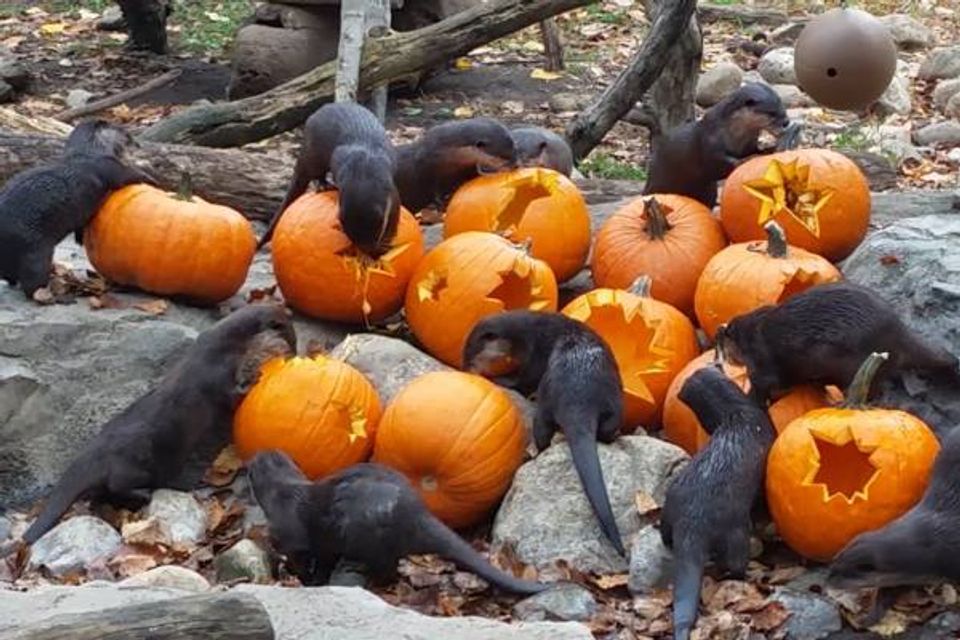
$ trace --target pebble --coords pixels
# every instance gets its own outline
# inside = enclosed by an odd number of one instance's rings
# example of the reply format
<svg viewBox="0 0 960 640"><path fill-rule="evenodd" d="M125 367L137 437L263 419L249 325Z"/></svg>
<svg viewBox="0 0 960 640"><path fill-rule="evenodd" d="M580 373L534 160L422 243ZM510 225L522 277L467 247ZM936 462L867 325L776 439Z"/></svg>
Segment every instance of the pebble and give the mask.
<svg viewBox="0 0 960 640"><path fill-rule="evenodd" d="M78 516L66 520L48 532L32 545L29 564L30 568L46 567L53 575L58 576L81 571L95 561L108 559L114 555L123 543L120 534L110 525L101 519L91 516Z"/></svg>
<svg viewBox="0 0 960 640"><path fill-rule="evenodd" d="M68 92L66 99L66 104L69 108L74 109L81 107L87 104L93 96L95 94L83 89L73 89Z"/></svg>
<svg viewBox="0 0 960 640"><path fill-rule="evenodd" d="M900 50L911 51L928 48L932 41L932 34L929 28L911 16L903 14L890 14L879 18L889 32L897 46Z"/></svg>
<svg viewBox="0 0 960 640"><path fill-rule="evenodd" d="M167 533L174 544L198 544L205 538L207 523L207 514L205 510L191 493L162 489L154 492L147 508L147 516L156 518Z"/></svg>
<svg viewBox="0 0 960 640"><path fill-rule="evenodd" d="M960 74L960 45L952 45L954 46L936 48L930 53L921 65L918 74L918 78L925 80L957 78Z"/></svg>
<svg viewBox="0 0 960 640"><path fill-rule="evenodd" d="M782 47L768 51L760 60L757 69L765 81L771 84L787 84L794 85L798 83L794 67L794 51L792 47Z"/></svg>
<svg viewBox="0 0 960 640"><path fill-rule="evenodd" d="M513 607L513 612L516 617L527 622L556 621L587 621L596 614L598 606L596 600L589 591L576 584L563 584L520 601Z"/></svg>
<svg viewBox="0 0 960 640"><path fill-rule="evenodd" d="M707 107L712 106L741 86L743 79L743 71L735 63L723 61L716 64L708 69L699 77L696 88L696 101L700 106Z"/></svg>
<svg viewBox="0 0 960 640"><path fill-rule="evenodd" d="M946 107L952 97L960 92L960 78L942 80L937 83L932 95L934 106L942 112Z"/></svg>
<svg viewBox="0 0 960 640"><path fill-rule="evenodd" d="M242 580L263 584L272 582L272 573L270 560L268 554L252 540L246 538L239 541L230 548L218 555L214 562L217 583L225 583Z"/></svg>
<svg viewBox="0 0 960 640"><path fill-rule="evenodd" d="M672 577L673 565L672 554L662 542L660 531L652 525L647 525L640 530L634 538L630 551L629 576L628 588L632 594L642 594L658 588L664 588L669 584Z"/></svg>
<svg viewBox="0 0 960 640"><path fill-rule="evenodd" d="M843 625L840 613L837 606L827 598L810 593L779 588L770 596L770 600L781 603L791 614L785 625L787 637L793 640L818 640L842 629Z"/></svg>
<svg viewBox="0 0 960 640"><path fill-rule="evenodd" d="M914 133L914 139L917 144L921 146L944 145L956 145L960 144L960 123L953 121L945 121L927 125Z"/></svg>

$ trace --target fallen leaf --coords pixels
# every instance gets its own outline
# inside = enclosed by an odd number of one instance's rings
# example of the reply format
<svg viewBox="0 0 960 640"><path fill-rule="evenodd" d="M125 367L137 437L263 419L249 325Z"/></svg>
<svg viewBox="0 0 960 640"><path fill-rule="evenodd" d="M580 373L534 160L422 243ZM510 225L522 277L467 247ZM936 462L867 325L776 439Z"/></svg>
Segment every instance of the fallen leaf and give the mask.
<svg viewBox="0 0 960 640"><path fill-rule="evenodd" d="M548 71L541 68L535 68L530 72L530 77L534 79L549 81L558 79L563 77L563 74Z"/></svg>
<svg viewBox="0 0 960 640"><path fill-rule="evenodd" d="M121 309L126 308L126 304L118 298L109 294L102 294L104 295L90 297L88 300L89 307L94 310L105 309Z"/></svg>
<svg viewBox="0 0 960 640"><path fill-rule="evenodd" d="M604 590L609 590L627 585L629 581L629 574L612 574L608 575L604 575L594 578L593 581L598 587Z"/></svg>
<svg viewBox="0 0 960 640"><path fill-rule="evenodd" d="M806 571L802 566L792 566L790 567L779 567L770 572L767 583L771 585L782 585L804 574Z"/></svg>
<svg viewBox="0 0 960 640"><path fill-rule="evenodd" d="M890 637L904 632L908 626L908 619L903 613L889 608L885 613L882 619L876 624L869 627L869 631L876 633L884 637Z"/></svg>
<svg viewBox="0 0 960 640"><path fill-rule="evenodd" d="M12 50L18 47L26 38L23 36L13 36L0 41L3 46L7 48Z"/></svg>
<svg viewBox="0 0 960 640"><path fill-rule="evenodd" d="M160 546L171 546L172 542L168 533L164 528L159 520L155 517L151 517L146 519L123 524L121 531L122 538L125 543L133 545Z"/></svg>
<svg viewBox="0 0 960 640"><path fill-rule="evenodd" d="M542 41L534 40L528 40L522 43L522 48L524 50L537 53L542 53L545 51L545 47Z"/></svg>
<svg viewBox="0 0 960 640"><path fill-rule="evenodd" d="M879 261L882 265L887 266L899 264L901 261L897 256L888 254L880 257Z"/></svg>
<svg viewBox="0 0 960 640"><path fill-rule="evenodd" d="M46 35L53 35L62 33L66 29L67 25L65 22L57 22L53 23L48 23L41 25L40 32Z"/></svg>
<svg viewBox="0 0 960 640"><path fill-rule="evenodd" d="M229 445L221 451L218 456L207 470L204 477L204 482L209 485L216 487L222 487L231 484L239 471L243 466L243 462L239 457L233 445Z"/></svg>
<svg viewBox="0 0 960 640"><path fill-rule="evenodd" d="M649 494L643 491L638 491L635 493L634 500L635 506L639 515L644 516L655 513L660 510L660 507L654 498Z"/></svg>
<svg viewBox="0 0 960 640"><path fill-rule="evenodd" d="M277 290L277 284L272 285L272 286L250 290L246 299L248 303L258 302L259 301L269 299L273 299Z"/></svg>
<svg viewBox="0 0 960 640"><path fill-rule="evenodd" d="M474 66L472 62L469 58L463 57L459 57L454 62L454 67L458 70L466 70L470 69Z"/></svg>
<svg viewBox="0 0 960 640"><path fill-rule="evenodd" d="M524 112L524 104L519 101L504 101L501 106L503 110L509 113L515 114L519 114Z"/></svg>
<svg viewBox="0 0 960 640"><path fill-rule="evenodd" d="M125 578L140 574L157 566L158 562L152 555L139 553L134 553L130 554L116 556L108 562L109 567L115 571L120 578Z"/></svg>
<svg viewBox="0 0 960 640"><path fill-rule="evenodd" d="M453 110L453 115L458 118L470 118L474 116L474 110L468 106L464 105L458 107Z"/></svg>
<svg viewBox="0 0 960 640"><path fill-rule="evenodd" d="M780 602L768 602L763 608L758 611L753 612L751 616L752 628L761 632L769 632L779 627L788 620L791 614Z"/></svg>
<svg viewBox="0 0 960 640"><path fill-rule="evenodd" d="M133 304L134 308L145 312L152 315L161 315L165 313L169 306L169 303L163 299L155 299L155 300Z"/></svg>

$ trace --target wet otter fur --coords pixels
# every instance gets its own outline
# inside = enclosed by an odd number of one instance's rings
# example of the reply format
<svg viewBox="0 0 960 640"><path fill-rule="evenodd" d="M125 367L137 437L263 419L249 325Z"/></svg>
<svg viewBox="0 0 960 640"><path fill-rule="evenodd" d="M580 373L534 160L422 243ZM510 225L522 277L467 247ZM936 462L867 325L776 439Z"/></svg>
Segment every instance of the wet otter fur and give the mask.
<svg viewBox="0 0 960 640"><path fill-rule="evenodd" d="M81 244L83 230L112 191L134 183L156 184L154 180L136 168L124 165L124 151L135 143L127 132L102 120L87 120L77 125L68 137L62 157L50 164L25 171L11 178L0 192L0 276L13 286L19 285L28 298L48 284L55 247L72 232Z"/></svg>
<svg viewBox="0 0 960 640"><path fill-rule="evenodd" d="M376 579L393 579L400 559L411 554L436 554L474 573L498 588L518 594L534 594L545 590L549 585L517 579L493 567L482 556L431 513L405 477L389 468L373 463L357 464L317 482L310 482L285 453L275 450L258 453L248 466L250 483L255 497L266 514L271 536L278 551L287 556L289 566L305 585L320 585L328 583L337 565L343 562L361 566L364 573Z"/></svg>
<svg viewBox="0 0 960 640"><path fill-rule="evenodd" d="M516 167L516 150L509 130L502 124L490 118L474 118L466 120L444 123L428 129L419 141L397 147L398 159L395 180L403 206L412 212L417 212L429 206L442 210L450 196L464 183L483 174Z"/></svg>
<svg viewBox="0 0 960 640"><path fill-rule="evenodd" d="M726 178L744 160L759 153L759 135L764 129L782 133L789 123L782 101L773 89L763 83L747 83L710 108L700 120L683 124L654 139L644 194L668 193L688 196L711 208L716 204L718 182Z"/></svg>
<svg viewBox="0 0 960 640"><path fill-rule="evenodd" d="M573 170L573 156L571 148L564 138L549 130L538 127L523 127L510 130L516 148L518 163L525 167L543 167L555 170L569 177Z"/></svg>
<svg viewBox="0 0 960 640"><path fill-rule="evenodd" d="M395 151L381 123L369 110L355 103L328 103L321 107L308 118L304 127L303 142L290 186L280 207L274 215L266 232L258 244L258 249L270 241L283 212L304 192L312 181L317 181L321 189L336 187L339 197L339 219L344 232L358 249L372 257L378 257L388 250L396 232L400 213L400 197L393 180L397 160Z"/></svg>
<svg viewBox="0 0 960 640"><path fill-rule="evenodd" d="M704 565L713 558L726 572L738 578L744 575L749 559L749 538L752 527L751 510L762 489L767 454L773 443L775 432L766 412L748 397L716 366L708 366L694 373L683 385L678 398L692 409L712 439L677 475L668 488L661 516L661 534L664 544L672 549L675 561L673 620L675 639L682 640L688 638L696 620Z"/></svg>
<svg viewBox="0 0 960 640"><path fill-rule="evenodd" d="M847 387L865 359L873 352L889 352L890 358L880 369L879 375L908 370L945 375L955 380L959 379L957 358L945 350L926 344L909 330L889 304L870 289L848 282L821 284L791 297L778 306L765 306L735 318L718 332L717 338L730 360L747 366L754 398L766 401L796 385L810 383Z"/></svg>
<svg viewBox="0 0 960 640"><path fill-rule="evenodd" d="M144 501L149 496L142 491L163 488L180 488L181 474L195 450L214 432L222 436L223 445L230 439L233 414L239 402L257 380L246 360L261 355L250 350L266 332L280 338L295 352L296 340L290 318L282 307L270 304L244 306L198 336L190 351L151 390L109 421L69 466L53 489L40 514L23 536L24 543L32 544L53 527L75 501L84 497L129 505Z"/></svg>
<svg viewBox="0 0 960 640"><path fill-rule="evenodd" d="M597 452L597 442L612 443L619 434L623 414L622 382L613 354L601 337L584 324L560 314L518 310L505 312L484 318L474 327L466 342L463 359L465 369L489 377L499 384L528 394L535 388L537 392L537 408L534 420L534 441L538 451L543 451L550 444L553 434L560 428L568 442L576 471L603 533L621 556L626 554L609 499ZM510 362L512 371L500 372L500 362Z"/></svg>

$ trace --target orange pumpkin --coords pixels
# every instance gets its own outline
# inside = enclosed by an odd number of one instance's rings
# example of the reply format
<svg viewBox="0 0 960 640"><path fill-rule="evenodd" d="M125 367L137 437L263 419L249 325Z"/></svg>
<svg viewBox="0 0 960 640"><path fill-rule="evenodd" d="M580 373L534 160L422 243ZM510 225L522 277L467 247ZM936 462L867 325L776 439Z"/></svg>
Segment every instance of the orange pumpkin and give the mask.
<svg viewBox="0 0 960 640"><path fill-rule="evenodd" d="M763 306L780 303L792 296L816 285L841 280L842 274L826 259L802 249L786 245L782 231L777 224L772 222L767 225L768 238L767 242L754 242L731 245L714 256L706 265L697 284L694 301L696 315L701 327L709 337L713 338L718 327L736 317Z"/></svg>
<svg viewBox="0 0 960 640"><path fill-rule="evenodd" d="M694 412L678 398L678 394L684 383L694 372L713 363L716 354L712 349L705 352L687 364L673 380L668 390L664 404L662 423L665 436L673 443L683 448L692 455L704 447L709 440L709 436L702 428ZM778 433L782 432L793 420L815 409L824 408L840 400L839 391L832 387L822 388L805 385L793 389L773 403L768 410L771 420ZM745 367L724 361L723 367L724 373L746 393L750 387L748 373Z"/></svg>
<svg viewBox="0 0 960 640"><path fill-rule="evenodd" d="M407 284L424 251L422 234L415 218L405 209L401 208L398 229L390 250L375 261L357 250L340 228L339 217L338 193L333 190L304 194L286 209L276 227L272 241L272 259L277 282L287 302L301 313L323 319L344 322L375 322L390 316L401 308Z"/></svg>
<svg viewBox="0 0 960 640"><path fill-rule="evenodd" d="M848 390L846 403L841 407L815 410L791 422L774 443L767 461L766 493L771 513L780 535L789 546L802 555L816 560L827 561L857 535L881 527L910 509L923 495L940 444L925 422L903 411L864 407L870 382L876 370L886 360L886 354L874 354L868 358Z"/></svg>
<svg viewBox="0 0 960 640"><path fill-rule="evenodd" d="M276 358L265 363L261 369L260 378L242 402L234 417L234 443L241 457L246 460L262 450L279 449L288 454L310 479L317 479L367 459L372 451L376 427L381 416L381 405L375 389L361 373L348 364L324 355L310 357Z"/></svg>
<svg viewBox="0 0 960 640"><path fill-rule="evenodd" d="M546 168L523 168L510 171L480 176L462 185L447 204L444 221L444 238L468 231L488 231L500 234L515 243L532 242L530 255L547 263L561 282L575 276L585 264L590 247L590 218L586 203L579 190L573 182L561 173Z"/></svg>
<svg viewBox="0 0 960 640"><path fill-rule="evenodd" d="M694 327L685 315L672 306L649 297L650 278L642 276L630 291L611 289L597 289L580 296L569 303L561 312L582 322L597 332L611 348L617 363L624 389L624 427L626 432L633 432L639 424L649 428L659 421L663 402L668 388L674 377L699 351Z"/></svg>
<svg viewBox="0 0 960 640"><path fill-rule="evenodd" d="M677 195L656 195L632 200L613 214L603 225L597 236L591 260L591 270L597 287L626 289L643 273L652 278L651 296L674 306L692 317L694 294L697 282L707 262L727 244L722 228L706 206L693 199Z"/></svg>
<svg viewBox="0 0 960 640"><path fill-rule="evenodd" d="M842 154L826 149L800 149L755 157L741 164L725 181L721 196L721 221L728 236L734 243L764 239L764 225L772 219L782 226L790 244L823 256L835 262L847 257L862 241L867 231L870 217L871 201L868 181L854 162Z"/></svg>
<svg viewBox="0 0 960 640"><path fill-rule="evenodd" d="M459 528L473 525L485 518L506 492L522 462L527 438L522 416L505 391L482 377L455 371L439 371L420 376L401 389L388 406L379 425L373 460L393 468L405 475L419 492L432 512L450 526Z"/></svg>
<svg viewBox="0 0 960 640"><path fill-rule="evenodd" d="M110 195L84 231L84 245L90 262L97 271L112 282L135 287L157 295L179 296L207 303L216 303L233 296L244 283L256 249L256 239L252 226L239 212L224 206L212 204L190 194L188 183L177 196L146 184L136 184L119 189Z"/></svg>
<svg viewBox="0 0 960 640"><path fill-rule="evenodd" d="M431 354L448 364L459 368L466 339L476 322L486 316L507 310L524 309L539 311L556 311L558 296L557 283L551 270L545 263L530 256L526 250L495 234L484 232L465 232L445 240L427 254L417 267L407 290L405 310L408 324L417 338Z"/></svg>

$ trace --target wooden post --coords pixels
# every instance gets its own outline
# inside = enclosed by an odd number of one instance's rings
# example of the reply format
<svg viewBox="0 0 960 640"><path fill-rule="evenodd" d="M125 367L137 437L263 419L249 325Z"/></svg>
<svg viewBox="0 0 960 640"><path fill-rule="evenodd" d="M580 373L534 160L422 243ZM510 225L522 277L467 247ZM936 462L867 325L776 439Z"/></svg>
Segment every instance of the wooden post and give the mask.
<svg viewBox="0 0 960 640"><path fill-rule="evenodd" d="M554 18L550 17L540 22L541 35L545 49L546 63L546 70L551 71L559 71L564 69L564 50L559 28Z"/></svg>

